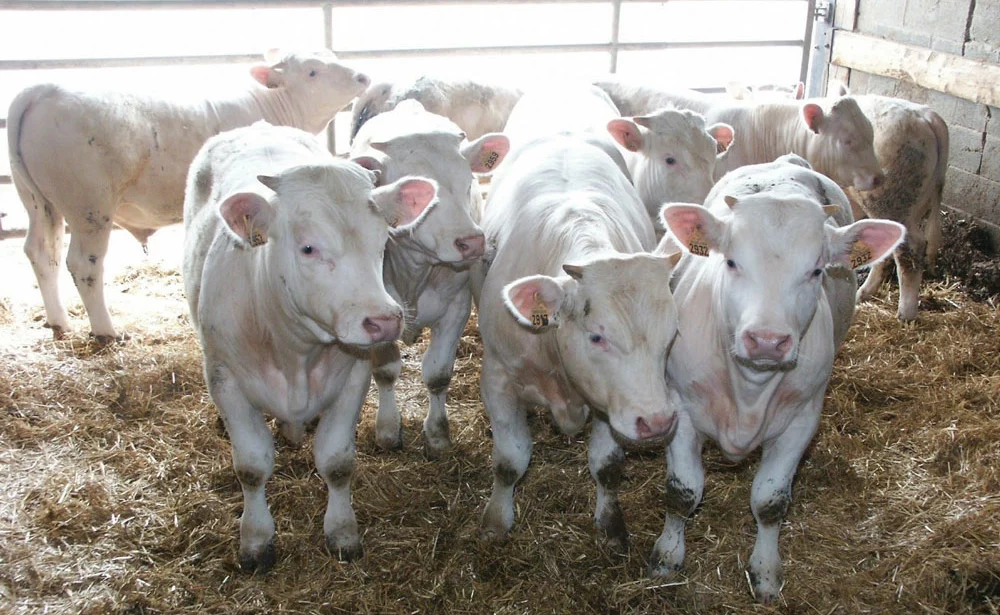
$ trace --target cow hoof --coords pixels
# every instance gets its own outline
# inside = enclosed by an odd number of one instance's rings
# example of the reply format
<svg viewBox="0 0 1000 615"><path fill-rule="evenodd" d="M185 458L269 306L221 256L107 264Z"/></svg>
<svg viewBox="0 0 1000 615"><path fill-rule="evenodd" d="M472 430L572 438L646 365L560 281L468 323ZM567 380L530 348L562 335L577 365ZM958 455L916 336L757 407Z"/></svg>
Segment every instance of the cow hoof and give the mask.
<svg viewBox="0 0 1000 615"><path fill-rule="evenodd" d="M276 551L273 539L268 542L264 548L253 552L244 552L241 550L239 557L241 569L245 572L256 574L262 574L266 573L272 569L276 561Z"/></svg>
<svg viewBox="0 0 1000 615"><path fill-rule="evenodd" d="M505 541L509 533L492 527L480 526L478 533L479 541L491 543L497 543Z"/></svg>
<svg viewBox="0 0 1000 615"><path fill-rule="evenodd" d="M762 604L768 605L776 603L778 601L783 583L783 576L779 569L776 573L768 574L758 573L753 566L746 570L747 580L752 594L755 600Z"/></svg>
<svg viewBox="0 0 1000 615"><path fill-rule="evenodd" d="M349 541L345 544L340 544L339 540L328 537L326 539L326 547L331 556L342 562L352 562L358 560L363 556L364 552L360 539L356 539Z"/></svg>
<svg viewBox="0 0 1000 615"><path fill-rule="evenodd" d="M647 577L654 579L666 580L676 577L683 569L683 562L672 562L665 559L654 552L651 557L647 567Z"/></svg>
<svg viewBox="0 0 1000 615"><path fill-rule="evenodd" d="M450 440L446 439L425 439L424 452L426 459L434 461L446 458L450 455L452 448Z"/></svg>
<svg viewBox="0 0 1000 615"><path fill-rule="evenodd" d="M384 452L400 451L403 447L403 443L401 433L397 431L395 434L387 436L383 435L377 435L376 440L376 445L378 449Z"/></svg>
<svg viewBox="0 0 1000 615"><path fill-rule="evenodd" d="M51 329L52 333L52 338L56 341L60 340L64 338L66 334L66 328L60 325L53 325L46 323L44 326Z"/></svg>

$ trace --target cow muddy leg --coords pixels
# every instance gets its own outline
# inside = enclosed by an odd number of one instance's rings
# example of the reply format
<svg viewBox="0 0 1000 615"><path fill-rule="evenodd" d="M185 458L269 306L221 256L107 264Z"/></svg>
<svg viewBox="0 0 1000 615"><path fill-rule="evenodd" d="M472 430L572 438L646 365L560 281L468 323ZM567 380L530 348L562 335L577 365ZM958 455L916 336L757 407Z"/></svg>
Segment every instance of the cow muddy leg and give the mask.
<svg viewBox="0 0 1000 615"><path fill-rule="evenodd" d="M867 300L875 295L884 280L888 263L884 260L871 266L867 277L864 282L858 290L856 296L856 302L860 303Z"/></svg>
<svg viewBox="0 0 1000 615"><path fill-rule="evenodd" d="M682 569L685 557L685 523L698 506L703 495L705 476L701 457L703 441L685 412L678 412L678 430L666 450L667 477L665 490L666 514L663 530L653 548L647 571L650 577L668 578Z"/></svg>
<svg viewBox="0 0 1000 615"><path fill-rule="evenodd" d="M447 453L451 447L446 401L447 394L453 372L457 349L461 335L468 321L471 311L471 291L465 290L452 301L442 319L432 326L430 342L422 362L422 376L429 393L429 409L423 425L423 431L425 439L425 451L428 458L435 459Z"/></svg>
<svg viewBox="0 0 1000 615"><path fill-rule="evenodd" d="M273 439L262 414L248 402L224 366L208 369L210 394L218 408L231 441L234 469L242 488L244 504L240 525L240 541L239 560L242 569L249 572L266 572L272 568L276 559L274 543L275 526L267 505L265 493L265 484L272 474L274 462L274 450Z"/></svg>
<svg viewBox="0 0 1000 615"><path fill-rule="evenodd" d="M364 399L371 382L371 366L367 361L357 361L338 397L331 406L324 411L316 431L314 443L314 456L317 469L328 486L328 503L324 519L324 532L327 548L332 555L343 561L351 561L360 557L363 552L358 526L351 502L350 483L355 465L356 449L356 427Z"/></svg>
<svg viewBox="0 0 1000 615"><path fill-rule="evenodd" d="M592 424L588 450L588 458L590 473L596 484L597 495L594 520L597 527L602 533L607 546L616 552L625 553L628 548L628 534L619 500L618 493L623 477L623 469L625 458L623 450L613 438L609 424L605 421L595 416Z"/></svg>
<svg viewBox="0 0 1000 615"><path fill-rule="evenodd" d="M917 316L920 288L922 281L924 265L927 247L927 242L919 228L911 233L909 228L904 244L894 253L900 290L897 317L902 322L914 320Z"/></svg>
<svg viewBox="0 0 1000 615"><path fill-rule="evenodd" d="M755 546L749 560L748 573L752 592L757 600L764 603L771 603L778 599L783 583L783 576L778 544L779 531L791 501L792 482L800 460L818 427L819 409L805 408L779 437L763 446L760 465L753 481L751 495L751 506L758 528Z"/></svg>
<svg viewBox="0 0 1000 615"><path fill-rule="evenodd" d="M492 463L494 478L491 496L483 515L481 526L481 536L486 539L501 538L508 534L514 524L514 510L513 495L515 485L526 471L530 460L532 445L531 436L524 409L520 408L513 390L503 369L493 361L487 352L482 363L481 396L489 418L493 436Z"/></svg>
<svg viewBox="0 0 1000 615"><path fill-rule="evenodd" d="M104 262L107 252L112 223L108 221L81 231L74 229L71 235L69 249L67 256L67 266L81 297L90 321L92 333L100 343L109 343L115 340L116 334L105 302L104 289Z"/></svg>
<svg viewBox="0 0 1000 615"><path fill-rule="evenodd" d="M38 203L30 192L18 190L28 214L28 230L23 249L33 268L42 297L46 315L46 326L52 329L53 338L60 339L69 328L68 315L60 299L58 283L58 270L62 255L64 232L64 218L48 202Z"/></svg>
<svg viewBox="0 0 1000 615"><path fill-rule="evenodd" d="M397 450L402 448L402 428L401 417L396 403L395 392L395 384L401 373L402 365L397 341L391 343L377 346L372 353L372 362L374 380L378 389L379 399L378 408L376 416L376 445L383 450Z"/></svg>

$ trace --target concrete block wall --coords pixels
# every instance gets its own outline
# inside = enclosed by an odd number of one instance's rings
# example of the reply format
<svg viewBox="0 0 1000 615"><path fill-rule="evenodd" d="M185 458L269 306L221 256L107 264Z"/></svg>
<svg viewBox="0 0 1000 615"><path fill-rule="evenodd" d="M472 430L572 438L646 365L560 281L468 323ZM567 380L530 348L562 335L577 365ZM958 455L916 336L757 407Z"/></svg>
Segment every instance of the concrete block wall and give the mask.
<svg viewBox="0 0 1000 615"><path fill-rule="evenodd" d="M994 226L994 237L1000 237L1000 108L980 104L917 86L907 82L852 70L848 81L852 92L878 94L902 98L929 105L948 123L950 136L949 168L944 197L945 205L970 213ZM855 31L863 34L983 61L1000 64L1000 0L858 0Z"/></svg>

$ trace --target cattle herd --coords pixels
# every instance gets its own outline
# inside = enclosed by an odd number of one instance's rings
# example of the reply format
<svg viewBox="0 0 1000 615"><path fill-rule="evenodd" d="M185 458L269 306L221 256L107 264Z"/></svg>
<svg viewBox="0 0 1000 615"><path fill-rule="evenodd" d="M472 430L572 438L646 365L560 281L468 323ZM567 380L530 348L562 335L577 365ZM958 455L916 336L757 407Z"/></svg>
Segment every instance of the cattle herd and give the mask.
<svg viewBox="0 0 1000 615"><path fill-rule="evenodd" d="M798 463L817 429L834 358L852 320L856 301L871 297L884 277L886 257L894 256L900 280L899 320L915 319L921 276L941 241L940 201L948 150L948 129L933 110L901 100L848 95L808 100L741 91L743 101L610 79L560 84L523 92L480 82L421 78L411 83L374 83L326 52L278 56L250 71L258 85L239 95L184 104L119 92L71 91L50 83L29 87L15 98L7 118L12 178L30 218L25 250L39 282L48 326L58 339L70 326L56 283L65 226L71 234L67 263L98 342L111 343L117 335L103 296L103 265L112 226L124 227L142 243L161 226L184 222L183 278L192 322L202 344L206 385L225 425L244 499L238 559L245 570L266 572L275 562L275 527L263 490L274 466L274 442L265 417L274 417L283 438L298 444L315 424L314 459L329 494L323 525L328 550L346 561L362 553L361 535L351 502L356 424L373 376L378 390L377 446L389 450L403 445L394 388L402 367L397 339L409 344L431 329L421 373L430 398L423 431L426 456L439 459L451 448L446 400L460 337L476 304L483 349L480 395L492 429L493 488L479 527L482 539L503 539L515 524L514 490L529 465L533 445L525 406L547 407L561 431L575 435L591 422L587 461L597 489L594 523L609 547L624 550L629 539L618 495L627 447L663 447L667 458L665 523L649 560L649 575L670 578L685 564L684 523L701 501L706 478L700 454L707 439L733 461L763 451L750 494L758 535L746 569L755 598L775 602L783 583L778 537ZM350 156L337 158L314 136L354 98ZM859 290L855 269L873 266ZM484 203L479 183L486 176L490 186Z"/></svg>

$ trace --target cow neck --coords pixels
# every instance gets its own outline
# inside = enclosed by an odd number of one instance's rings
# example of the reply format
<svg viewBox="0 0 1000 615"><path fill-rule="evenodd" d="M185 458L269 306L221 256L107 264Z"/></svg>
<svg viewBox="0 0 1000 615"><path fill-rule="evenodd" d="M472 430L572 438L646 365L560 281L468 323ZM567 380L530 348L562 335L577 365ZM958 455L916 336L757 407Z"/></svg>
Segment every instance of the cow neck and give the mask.
<svg viewBox="0 0 1000 615"><path fill-rule="evenodd" d="M288 356L274 357L279 360L300 356L313 347L322 343L310 326L304 324L306 317L293 302L289 291L279 275L272 272L270 265L270 244L253 249L252 258L252 275L254 279L250 289L267 289L263 292L251 292L250 299L255 314L260 315L261 320L258 326L266 331L274 342L272 346L275 353Z"/></svg>
<svg viewBox="0 0 1000 615"><path fill-rule="evenodd" d="M409 234L402 234L389 238L384 254L383 273L383 279L393 287L399 294L401 298L407 299L409 303L415 301L426 287L434 268L442 265L427 253L426 249Z"/></svg>
<svg viewBox="0 0 1000 615"><path fill-rule="evenodd" d="M319 126L314 118L305 116L300 106L294 102L285 88L256 88L245 93L252 100L262 119L272 124L297 127L313 134L318 133L326 125L325 120Z"/></svg>
<svg viewBox="0 0 1000 615"><path fill-rule="evenodd" d="M802 107L799 103L763 103L749 108L748 117L749 129L746 134L753 139L755 156L744 162L748 164L770 163L781 156L791 152L809 160L809 146L814 134L807 126L801 117Z"/></svg>

